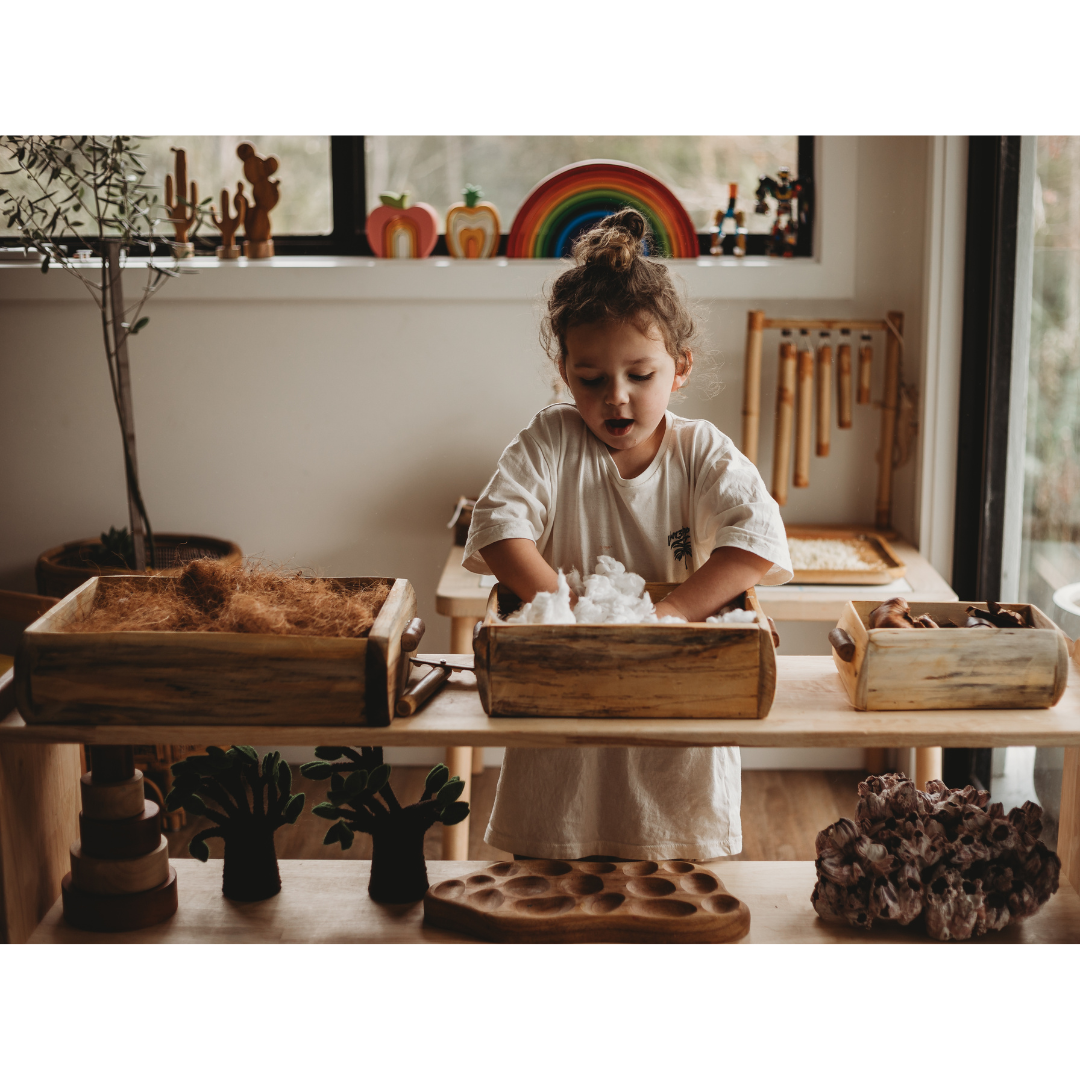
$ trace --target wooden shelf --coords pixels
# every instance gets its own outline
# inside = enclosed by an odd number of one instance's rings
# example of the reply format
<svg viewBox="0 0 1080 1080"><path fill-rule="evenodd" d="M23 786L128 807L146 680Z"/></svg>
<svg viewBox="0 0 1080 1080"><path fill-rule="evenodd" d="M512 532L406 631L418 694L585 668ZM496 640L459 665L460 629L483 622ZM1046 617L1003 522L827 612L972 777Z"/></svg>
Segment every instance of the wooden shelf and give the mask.
<svg viewBox="0 0 1080 1080"><path fill-rule="evenodd" d="M441 692L413 717L396 719L387 727L338 727L322 725L27 725L15 709L10 672L0 677L0 743L68 743L143 744L148 743L284 745L328 745L554 747L602 745L677 747L732 745L762 747L1080 746L1080 680L1074 666L1070 685L1058 705L1050 709L858 712L849 704L831 657L781 657L777 657L777 690L770 716L761 720L600 719L490 718L483 712L471 673L456 673Z"/></svg>
<svg viewBox="0 0 1080 1080"><path fill-rule="evenodd" d="M757 594L764 611L776 621L837 621L847 600L902 595L910 603L957 601L957 595L935 569L910 543L898 537L890 540L890 545L906 567L903 581L879 586L823 585L787 585L775 587L758 587ZM483 618L490 589L480 585L480 577L461 566L465 548L454 546L450 551L436 591L436 611L452 618Z"/></svg>
<svg viewBox="0 0 1080 1080"><path fill-rule="evenodd" d="M61 901L52 907L31 938L31 943L387 943L470 942L476 939L423 925L423 905L376 905L366 893L370 862L353 860L284 860L279 863L283 887L278 896L254 904L229 901L221 895L221 860L203 864L187 858L172 861L178 877L179 910L169 921L154 927L125 933L94 933L75 929L63 922ZM896 927L874 928L870 933L817 917L809 901L816 877L813 862L717 862L708 865L751 910L751 930L742 943L934 943L919 932ZM1064 877L1058 892L1034 917L978 939L974 943L1080 943L1080 898ZM488 863L476 862L428 862L430 883L477 872Z"/></svg>

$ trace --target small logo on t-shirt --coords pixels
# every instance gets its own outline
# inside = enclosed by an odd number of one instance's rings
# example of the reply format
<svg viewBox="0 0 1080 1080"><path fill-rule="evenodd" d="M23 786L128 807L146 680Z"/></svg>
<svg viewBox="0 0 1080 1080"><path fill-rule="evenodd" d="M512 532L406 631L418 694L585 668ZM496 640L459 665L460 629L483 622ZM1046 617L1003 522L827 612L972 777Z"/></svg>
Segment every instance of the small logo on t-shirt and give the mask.
<svg viewBox="0 0 1080 1080"><path fill-rule="evenodd" d="M689 527L684 527L671 533L667 538L668 545L673 551L674 558L678 561L684 561L684 565L688 564L692 556L692 552Z"/></svg>

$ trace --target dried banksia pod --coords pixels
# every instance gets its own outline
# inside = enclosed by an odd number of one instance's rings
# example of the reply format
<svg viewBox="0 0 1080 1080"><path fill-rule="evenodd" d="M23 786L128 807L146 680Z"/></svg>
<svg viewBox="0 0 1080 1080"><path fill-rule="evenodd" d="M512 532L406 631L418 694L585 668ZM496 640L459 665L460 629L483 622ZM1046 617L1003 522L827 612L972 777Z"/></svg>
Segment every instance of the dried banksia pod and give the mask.
<svg viewBox="0 0 1080 1080"><path fill-rule="evenodd" d="M843 819L819 833L816 844L818 878L811 900L819 915L838 918L868 929L877 919L907 925L919 920L926 933L940 940L961 939L1003 928L1011 921L1034 913L1058 888L1061 861L1037 839L1042 827L1040 807L1029 802L1004 814L1001 803L989 804L989 793L971 787L949 790L941 780L929 781L923 793L903 774L886 774L860 782L855 821Z"/></svg>

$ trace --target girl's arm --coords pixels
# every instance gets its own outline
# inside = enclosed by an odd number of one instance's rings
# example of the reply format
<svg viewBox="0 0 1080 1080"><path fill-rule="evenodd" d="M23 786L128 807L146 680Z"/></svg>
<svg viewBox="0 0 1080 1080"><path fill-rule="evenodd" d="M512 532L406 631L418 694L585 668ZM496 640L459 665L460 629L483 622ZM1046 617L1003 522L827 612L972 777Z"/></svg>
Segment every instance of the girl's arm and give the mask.
<svg viewBox="0 0 1080 1080"><path fill-rule="evenodd" d="M760 580L772 565L771 561L739 548L724 546L713 551L708 561L655 607L658 616L673 615L681 616L692 622L700 622ZM508 543L521 541L503 541Z"/></svg>
<svg viewBox="0 0 1080 1080"><path fill-rule="evenodd" d="M499 581L508 587L525 603L531 602L539 592L555 592L558 587L558 575L540 554L533 540L522 538L510 538L493 543L483 548L480 553L489 568ZM576 599L571 590L571 607L575 605Z"/></svg>

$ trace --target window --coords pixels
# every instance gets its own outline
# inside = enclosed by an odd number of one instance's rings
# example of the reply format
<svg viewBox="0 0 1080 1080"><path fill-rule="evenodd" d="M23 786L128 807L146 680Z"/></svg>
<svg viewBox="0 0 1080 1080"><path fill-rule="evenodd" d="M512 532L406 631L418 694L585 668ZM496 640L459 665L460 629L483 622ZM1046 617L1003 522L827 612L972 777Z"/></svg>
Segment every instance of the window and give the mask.
<svg viewBox="0 0 1080 1080"><path fill-rule="evenodd" d="M408 190L415 201L427 201L443 219L450 204L460 201L464 184L477 183L498 209L504 233L508 232L514 216L530 189L546 175L573 162L590 159L623 160L649 170L668 185L687 210L700 236L701 251L709 252L708 231L716 210L727 208L729 183L738 183L737 209L744 212L749 235L748 252L761 255L774 218L775 200L768 198L769 214L755 214L755 191L761 174L773 175L785 166L798 176L813 176L813 137L787 136L368 136L365 141L366 213L379 204L379 192ZM812 216L800 234L799 255L811 255ZM445 253L442 240L436 252Z"/></svg>
<svg viewBox="0 0 1080 1080"><path fill-rule="evenodd" d="M188 178L198 184L200 201L209 197L217 207L222 187L233 193L244 172L235 150L242 141L252 142L261 156L277 156L282 195L271 216L277 254L371 255L364 229L367 212L379 203L379 192L409 190L415 200L432 203L441 219L467 183L477 183L499 210L505 236L526 193L546 175L572 162L594 158L625 160L649 170L666 183L685 206L699 234L700 252L708 254L713 214L728 205L728 183L738 183L737 210L743 211L748 232L747 254L765 254L776 202L769 196L769 214L755 214L755 193L759 176L788 168L800 178L814 176L814 138L809 136L225 136L149 136L136 138L146 166L146 183L163 198L165 177L174 171L173 146L187 150ZM813 249L813 191L808 189L796 205L801 218L796 256L811 256ZM216 231L210 222L199 231L207 253L213 249ZM5 177L3 187L17 187L18 177ZM0 243L18 232L0 228ZM440 236L435 254L446 254L445 239ZM8 156L0 146L0 169L7 168Z"/></svg>

